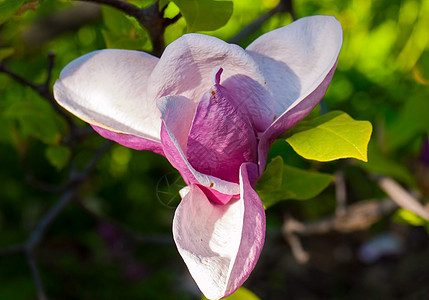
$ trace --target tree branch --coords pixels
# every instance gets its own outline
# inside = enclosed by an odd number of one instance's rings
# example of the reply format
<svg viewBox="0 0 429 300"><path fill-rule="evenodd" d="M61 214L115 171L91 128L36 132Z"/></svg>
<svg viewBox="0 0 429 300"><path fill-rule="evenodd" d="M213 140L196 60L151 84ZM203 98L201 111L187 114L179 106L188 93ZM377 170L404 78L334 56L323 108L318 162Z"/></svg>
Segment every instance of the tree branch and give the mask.
<svg viewBox="0 0 429 300"><path fill-rule="evenodd" d="M93 170L98 162L104 154L110 147L114 143L110 141L106 141L96 152L91 160L83 171L77 172L73 169L70 170L68 184L64 185L67 187L62 193L59 200L44 216L40 221L33 232L26 244L26 249L32 250L38 245L44 236L51 223L55 220L62 211L66 205L70 202L77 191L77 187L85 181Z"/></svg>
<svg viewBox="0 0 429 300"><path fill-rule="evenodd" d="M22 35L23 42L30 53L33 53L42 47L46 43L53 40L57 37L66 32L75 32L80 28L98 19L101 15L101 11L99 5L88 3L82 3L79 5L73 6L64 10L56 11L37 19L24 28Z"/></svg>
<svg viewBox="0 0 429 300"><path fill-rule="evenodd" d="M333 231L337 231L343 233L348 233L356 231L365 230L376 222L382 217L391 213L399 207L390 199L386 199L382 201L374 200L364 200L349 206L345 210L343 214L339 215L335 215L318 221L306 223L298 221L290 216L286 217L282 227L282 231L284 238L290 245L294 256L297 261L301 263L306 263L309 259L309 254L304 250L298 237L296 234L305 235L324 234Z"/></svg>
<svg viewBox="0 0 429 300"><path fill-rule="evenodd" d="M47 76L45 81L41 84L36 84L28 80L5 66L3 61L0 61L0 72L8 75L17 82L32 89L42 97L46 99L50 103L54 110L56 112L63 117L72 131L76 126L69 114L64 111L55 100L50 90L51 75L55 57L54 52L50 52L48 57L47 72Z"/></svg>
<svg viewBox="0 0 429 300"><path fill-rule="evenodd" d="M160 244L169 245L173 244L173 240L172 240L171 236L161 235L143 235L135 231L108 217L103 216L96 212L92 211L84 202L78 200L77 203L81 209L91 216L100 223L107 223L113 227L114 227L119 231L130 239L139 244Z"/></svg>
<svg viewBox="0 0 429 300"><path fill-rule="evenodd" d="M51 224L58 216L62 211L67 204L71 201L73 197L77 190L70 190L61 195L60 199L42 218L37 225L26 244L26 248L31 251L38 245L44 236L47 230Z"/></svg>
<svg viewBox="0 0 429 300"><path fill-rule="evenodd" d="M297 262L304 264L308 262L310 258L310 256L308 252L304 250L304 249L299 238L294 232L290 231L286 232L284 232L284 237L291 247L292 253Z"/></svg>
<svg viewBox="0 0 429 300"><path fill-rule="evenodd" d="M123 12L138 19L141 13L141 9L134 5L124 1L114 0L80 0L78 1L86 2L90 2L100 4L107 5L122 11Z"/></svg>
<svg viewBox="0 0 429 300"><path fill-rule="evenodd" d="M337 204L336 213L337 216L341 216L345 214L346 212L347 195L345 179L344 178L344 173L341 169L335 173L335 188Z"/></svg>
<svg viewBox="0 0 429 300"><path fill-rule="evenodd" d="M91 2L110 6L119 10L137 19L142 27L147 28L153 47L152 54L158 57L160 57L165 48L164 32L166 27L176 22L181 16L180 14L173 18L172 19L164 18L164 7L161 11L159 8L159 1L157 1L149 7L142 9L132 4L123 1L115 0L79 0L77 1Z"/></svg>
<svg viewBox="0 0 429 300"><path fill-rule="evenodd" d="M0 251L0 257L2 256L6 256L14 254L23 252L25 248L25 244L21 244L13 246L12 247L1 250Z"/></svg>
<svg viewBox="0 0 429 300"><path fill-rule="evenodd" d="M47 300L47 298L44 290L43 285L39 271L35 260L33 254L31 250L28 249L24 252L26 253L27 261L29 265L36 288L38 297L39 300Z"/></svg>
<svg viewBox="0 0 429 300"><path fill-rule="evenodd" d="M395 203L401 207L414 213L427 220L429 220L429 212L419 201L403 188L397 182L391 178L387 177L381 177L377 180L379 185L386 193L386 194L390 196Z"/></svg>
<svg viewBox="0 0 429 300"><path fill-rule="evenodd" d="M4 250L0 250L0 256L4 256L22 252L26 255L29 266L31 270L38 294L38 298L41 300L46 300L47 298L44 291L41 278L34 257L34 251L41 242L50 226L56 218L60 215L63 210L72 200L78 189L79 185L83 183L89 176L94 169L98 162L114 142L107 141L97 150L91 160L83 170L79 172L72 168L69 173L68 179L68 183L64 185L64 189L61 193L59 201L44 215L38 223L28 239L24 244L16 245Z"/></svg>

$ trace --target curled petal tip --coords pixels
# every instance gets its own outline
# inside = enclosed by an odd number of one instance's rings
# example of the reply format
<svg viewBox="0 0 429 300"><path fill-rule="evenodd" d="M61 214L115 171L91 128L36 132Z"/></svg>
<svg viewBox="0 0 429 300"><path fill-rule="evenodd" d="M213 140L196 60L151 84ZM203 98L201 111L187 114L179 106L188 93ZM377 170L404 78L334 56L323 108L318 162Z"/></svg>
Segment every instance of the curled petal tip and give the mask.
<svg viewBox="0 0 429 300"><path fill-rule="evenodd" d="M213 69L212 74L212 78L213 84L218 85L220 84L220 78L223 71L223 68L221 67L217 67Z"/></svg>

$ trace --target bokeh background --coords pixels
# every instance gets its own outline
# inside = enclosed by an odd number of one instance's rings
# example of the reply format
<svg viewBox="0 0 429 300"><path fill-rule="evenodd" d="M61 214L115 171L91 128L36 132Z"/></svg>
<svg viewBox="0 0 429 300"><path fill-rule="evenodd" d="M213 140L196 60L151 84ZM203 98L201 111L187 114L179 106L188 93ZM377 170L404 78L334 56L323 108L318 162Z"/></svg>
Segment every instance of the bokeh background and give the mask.
<svg viewBox="0 0 429 300"><path fill-rule="evenodd" d="M89 176L79 173L91 161L105 141L73 116L79 132L70 141L70 126L46 99L25 84L18 82L3 72L0 76L0 250L25 242L47 212L69 191L73 198L48 228L46 235L33 252L48 299L201 299L200 295L174 245L170 230L175 207L180 200L177 191L184 185L179 175L163 156L143 151L135 151L115 144L110 146ZM381 201L389 197L379 188L376 176L380 174L394 179L423 203L427 203L429 192L429 0L292 0L287 11L274 14L264 22L253 22L279 5L279 0L233 0L233 14L226 25L217 30L203 33L240 43L243 47L265 32L289 24L293 19L317 14L334 15L343 25L344 41L335 75L323 102L322 111L343 110L356 119L372 121L374 130L369 147L369 163L346 160L327 163L308 161L298 156L285 141L278 140L271 149L269 159L281 155L286 164L308 170L316 170L342 176L346 189L347 206L368 200ZM306 264L298 262L281 230L286 218L291 217L307 224L335 217L337 202L336 186L332 183L324 192L312 199L303 201L289 200L278 203L267 210L267 240L257 266L245 286L262 299L429 299L429 222L402 209L391 210L365 225L345 232L331 231L321 234L310 234L297 237L310 258ZM73 59L96 49L119 48L152 51L148 34L135 20L112 8L84 2L44 0L26 2L19 12L4 22L0 11L0 59L4 66L35 84L42 84L50 72L47 67L50 53L55 53L50 88L64 66ZM21 251L7 255L0 252L0 299L37 299L37 293L34 280L25 255ZM166 30L165 39L168 44L187 32L186 20L182 18ZM180 12L171 2L164 15L171 18ZM236 37L248 24L257 24L254 31ZM130 1L140 6L148 6L155 1ZM84 179L72 181L73 175Z"/></svg>

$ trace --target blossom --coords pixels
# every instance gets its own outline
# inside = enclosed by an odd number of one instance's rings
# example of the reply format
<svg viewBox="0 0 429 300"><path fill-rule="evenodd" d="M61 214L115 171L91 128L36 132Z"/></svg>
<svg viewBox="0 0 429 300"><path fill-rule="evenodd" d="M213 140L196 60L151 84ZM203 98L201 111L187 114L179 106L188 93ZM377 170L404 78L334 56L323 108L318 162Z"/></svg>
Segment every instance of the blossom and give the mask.
<svg viewBox="0 0 429 300"><path fill-rule="evenodd" d="M289 25L262 35L245 49L210 36L188 33L170 44L159 59L143 52L110 49L92 52L74 60L65 67L54 87L54 95L59 104L91 125L102 136L134 149L154 151L166 157L181 174L188 186L181 191L182 200L176 210L173 222L173 236L178 249L196 283L208 299L217 299L230 295L248 278L258 259L265 239L265 214L263 206L253 187L265 167L268 149L275 138L293 126L307 115L323 97L334 73L342 41L342 31L339 22L331 16L314 16L301 19Z"/></svg>

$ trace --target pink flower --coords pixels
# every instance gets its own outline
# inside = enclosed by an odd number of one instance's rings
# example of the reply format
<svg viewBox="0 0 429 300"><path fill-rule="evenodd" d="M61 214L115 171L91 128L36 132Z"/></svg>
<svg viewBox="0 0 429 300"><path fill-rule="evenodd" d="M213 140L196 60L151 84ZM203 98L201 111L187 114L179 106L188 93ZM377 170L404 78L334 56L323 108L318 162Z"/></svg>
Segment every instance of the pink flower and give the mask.
<svg viewBox="0 0 429 300"><path fill-rule="evenodd" d="M207 298L218 299L229 295L242 285L254 268L263 246L265 235L265 211L257 194L252 188L264 169L268 148L275 138L293 126L307 115L323 97L334 73L342 41L342 31L339 22L331 16L315 16L301 19L285 27L277 29L261 36L245 49L226 43L216 38L198 34L187 34L170 44L159 59L143 52L120 50L104 50L92 52L75 60L65 67L54 87L55 98L66 109L92 125L98 133L123 145L138 150L150 150L165 156L182 175L188 186L181 191L182 200L176 211L173 223L173 235L178 249L195 281Z"/></svg>

